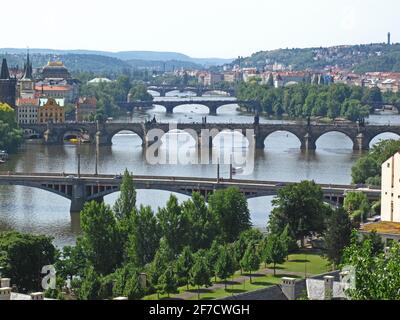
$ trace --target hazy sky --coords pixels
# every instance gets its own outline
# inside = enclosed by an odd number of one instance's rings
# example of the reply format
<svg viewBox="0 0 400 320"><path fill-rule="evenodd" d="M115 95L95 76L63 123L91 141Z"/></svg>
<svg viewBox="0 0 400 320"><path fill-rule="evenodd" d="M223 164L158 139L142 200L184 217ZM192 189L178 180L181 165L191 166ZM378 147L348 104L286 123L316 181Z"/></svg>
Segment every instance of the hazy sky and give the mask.
<svg viewBox="0 0 400 320"><path fill-rule="evenodd" d="M184 53L194 57L222 57L229 58L241 55L246 56L261 50L291 47L302 47L379 42L385 42L387 32L391 31L393 41L400 42L400 1L396 0L243 0L71 0L64 1L44 0L28 0L10 1L2 1L2 30L0 38L0 47L21 47L63 49L87 49L113 51L136 50L175 51Z"/></svg>

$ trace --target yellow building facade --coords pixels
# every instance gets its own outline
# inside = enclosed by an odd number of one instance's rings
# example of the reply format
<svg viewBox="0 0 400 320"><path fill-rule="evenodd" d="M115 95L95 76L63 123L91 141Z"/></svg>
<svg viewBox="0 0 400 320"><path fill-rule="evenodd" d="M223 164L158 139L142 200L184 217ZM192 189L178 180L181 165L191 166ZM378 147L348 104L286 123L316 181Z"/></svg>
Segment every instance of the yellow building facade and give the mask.
<svg viewBox="0 0 400 320"><path fill-rule="evenodd" d="M38 123L42 124L45 123L64 123L65 121L65 111L64 107L59 105L55 99L51 98L49 98L45 104L39 107L38 116Z"/></svg>

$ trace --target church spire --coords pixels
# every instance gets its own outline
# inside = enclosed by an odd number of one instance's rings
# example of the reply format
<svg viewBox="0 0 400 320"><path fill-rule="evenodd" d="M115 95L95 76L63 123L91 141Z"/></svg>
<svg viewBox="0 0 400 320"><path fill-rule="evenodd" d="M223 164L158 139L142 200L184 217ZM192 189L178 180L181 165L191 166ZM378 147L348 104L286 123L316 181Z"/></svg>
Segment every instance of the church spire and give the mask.
<svg viewBox="0 0 400 320"><path fill-rule="evenodd" d="M1 68L0 79L6 79L6 80L10 79L10 75L6 59L4 57L3 59Z"/></svg>
<svg viewBox="0 0 400 320"><path fill-rule="evenodd" d="M24 69L24 74L23 79L32 79L32 74L33 72L32 63L30 62L30 58L29 51L28 49L27 56L27 60Z"/></svg>

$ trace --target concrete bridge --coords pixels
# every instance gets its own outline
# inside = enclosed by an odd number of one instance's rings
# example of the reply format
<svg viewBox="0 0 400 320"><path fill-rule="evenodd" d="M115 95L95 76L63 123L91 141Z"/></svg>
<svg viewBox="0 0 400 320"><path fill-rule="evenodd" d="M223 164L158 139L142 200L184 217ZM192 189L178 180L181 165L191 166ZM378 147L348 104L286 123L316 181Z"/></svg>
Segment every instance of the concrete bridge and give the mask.
<svg viewBox="0 0 400 320"><path fill-rule="evenodd" d="M21 128L26 129L30 129L40 136L44 138L44 143L49 144L63 144L65 134L75 132L78 134L85 133L91 143L96 143L100 145L111 145L113 137L122 131L129 131L138 135L141 139L144 146L148 146L159 140L163 135L174 130L179 130L188 132L195 140L198 145L211 147L213 139L222 131L239 131L248 138L250 143L255 145L256 149L264 149L266 139L275 132L287 132L292 134L297 137L300 142L302 150L315 150L317 140L324 135L331 132L337 132L342 133L348 137L353 143L353 149L359 151L364 150L368 150L372 140L379 135L385 133L393 133L400 136L400 126L380 126L371 125L359 126L356 124L324 124L318 125L296 124L262 124L250 123L246 124L234 123L180 123L176 124L147 122L143 123L88 123L40 124L20 124ZM157 137L148 134L149 132L154 133L156 129Z"/></svg>
<svg viewBox="0 0 400 320"><path fill-rule="evenodd" d="M14 185L23 186L41 189L58 195L71 200L70 212L78 212L82 210L85 203L89 201L103 201L104 196L120 191L121 176L103 175L91 175L85 174L78 177L71 174L38 173L34 174L24 173L0 173L0 185ZM163 190L191 196L193 192L200 192L207 199L208 195L212 194L215 190L224 189L230 187L237 187L248 199L266 196L273 196L277 195L278 190L292 183L232 179L232 180L205 178L181 177L139 176L133 176L135 186L138 190L145 189ZM338 203L342 202L347 192L356 191L361 191L367 194L369 200L379 200L381 193L381 189L359 189L355 186L341 185L321 185L326 201L333 203Z"/></svg>
<svg viewBox="0 0 400 320"><path fill-rule="evenodd" d="M206 87L198 86L200 87L186 86L177 86L157 85L150 85L152 86L148 86L148 90L151 91L156 92L160 94L160 97L165 97L167 93L175 91L184 92L191 92L195 93L197 97L202 97L204 94L213 92L218 91L223 92L233 97L236 95L236 90L233 88L225 88L216 86L214 87Z"/></svg>
<svg viewBox="0 0 400 320"><path fill-rule="evenodd" d="M173 100L167 100L141 101L122 102L118 102L119 107L131 112L135 109L142 109L151 108L156 105L163 106L166 110L166 114L172 114L174 109L179 106L186 105L193 105L193 104L206 106L209 110L209 115L217 115L217 110L221 107L226 105L235 104L239 104L247 109L248 112L253 112L260 111L260 106L257 101L245 100L238 100L234 99L230 100L225 99L217 100L211 100L203 99L199 100L183 99L175 99Z"/></svg>

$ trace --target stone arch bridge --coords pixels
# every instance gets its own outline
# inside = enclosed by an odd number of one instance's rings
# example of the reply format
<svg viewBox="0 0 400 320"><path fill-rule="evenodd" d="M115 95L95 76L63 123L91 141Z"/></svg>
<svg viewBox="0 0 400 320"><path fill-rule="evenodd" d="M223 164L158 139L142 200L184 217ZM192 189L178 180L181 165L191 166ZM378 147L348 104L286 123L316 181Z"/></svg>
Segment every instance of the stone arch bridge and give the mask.
<svg viewBox="0 0 400 320"><path fill-rule="evenodd" d="M301 150L315 150L317 140L324 135L331 132L337 132L342 133L348 137L353 143L354 150L368 150L372 140L379 135L385 133L392 133L400 136L400 126L393 126L371 125L359 126L355 124L325 124L317 125L295 124L268 124L236 123L156 123L149 122L143 123L89 123L39 124L21 124L21 128L26 129L30 129L43 138L45 144L63 144L64 137L67 132L84 132L91 143L96 143L100 145L111 145L113 136L122 131L129 131L138 135L142 140L144 146L149 146L158 140L165 134L174 130L179 130L186 131L195 139L196 143L204 145L212 146L212 140L219 133L223 131L237 131L241 133L249 139L251 145L258 149L264 149L266 139L275 132L281 131L290 133L297 137L301 144Z"/></svg>
<svg viewBox="0 0 400 320"><path fill-rule="evenodd" d="M217 115L217 110L223 106L233 104L238 104L247 109L248 112L253 112L260 111L260 106L258 102L249 100L243 100L243 101L234 99L230 100L225 99L217 100L219 99L211 100L190 100L186 99L182 100L156 100L147 102L145 101L118 102L119 107L126 110L131 112L135 109L144 109L151 108L156 105L163 106L166 110L166 114L172 114L175 108L180 106L193 104L206 106L209 110L209 115Z"/></svg>
<svg viewBox="0 0 400 320"><path fill-rule="evenodd" d="M232 97L236 95L236 91L234 88L212 87L201 87L181 86L149 86L148 89L150 91L156 92L160 94L160 97L165 97L167 93L175 91L184 92L191 92L195 93L197 97L201 97L205 94L211 92L219 91L228 94Z"/></svg>

